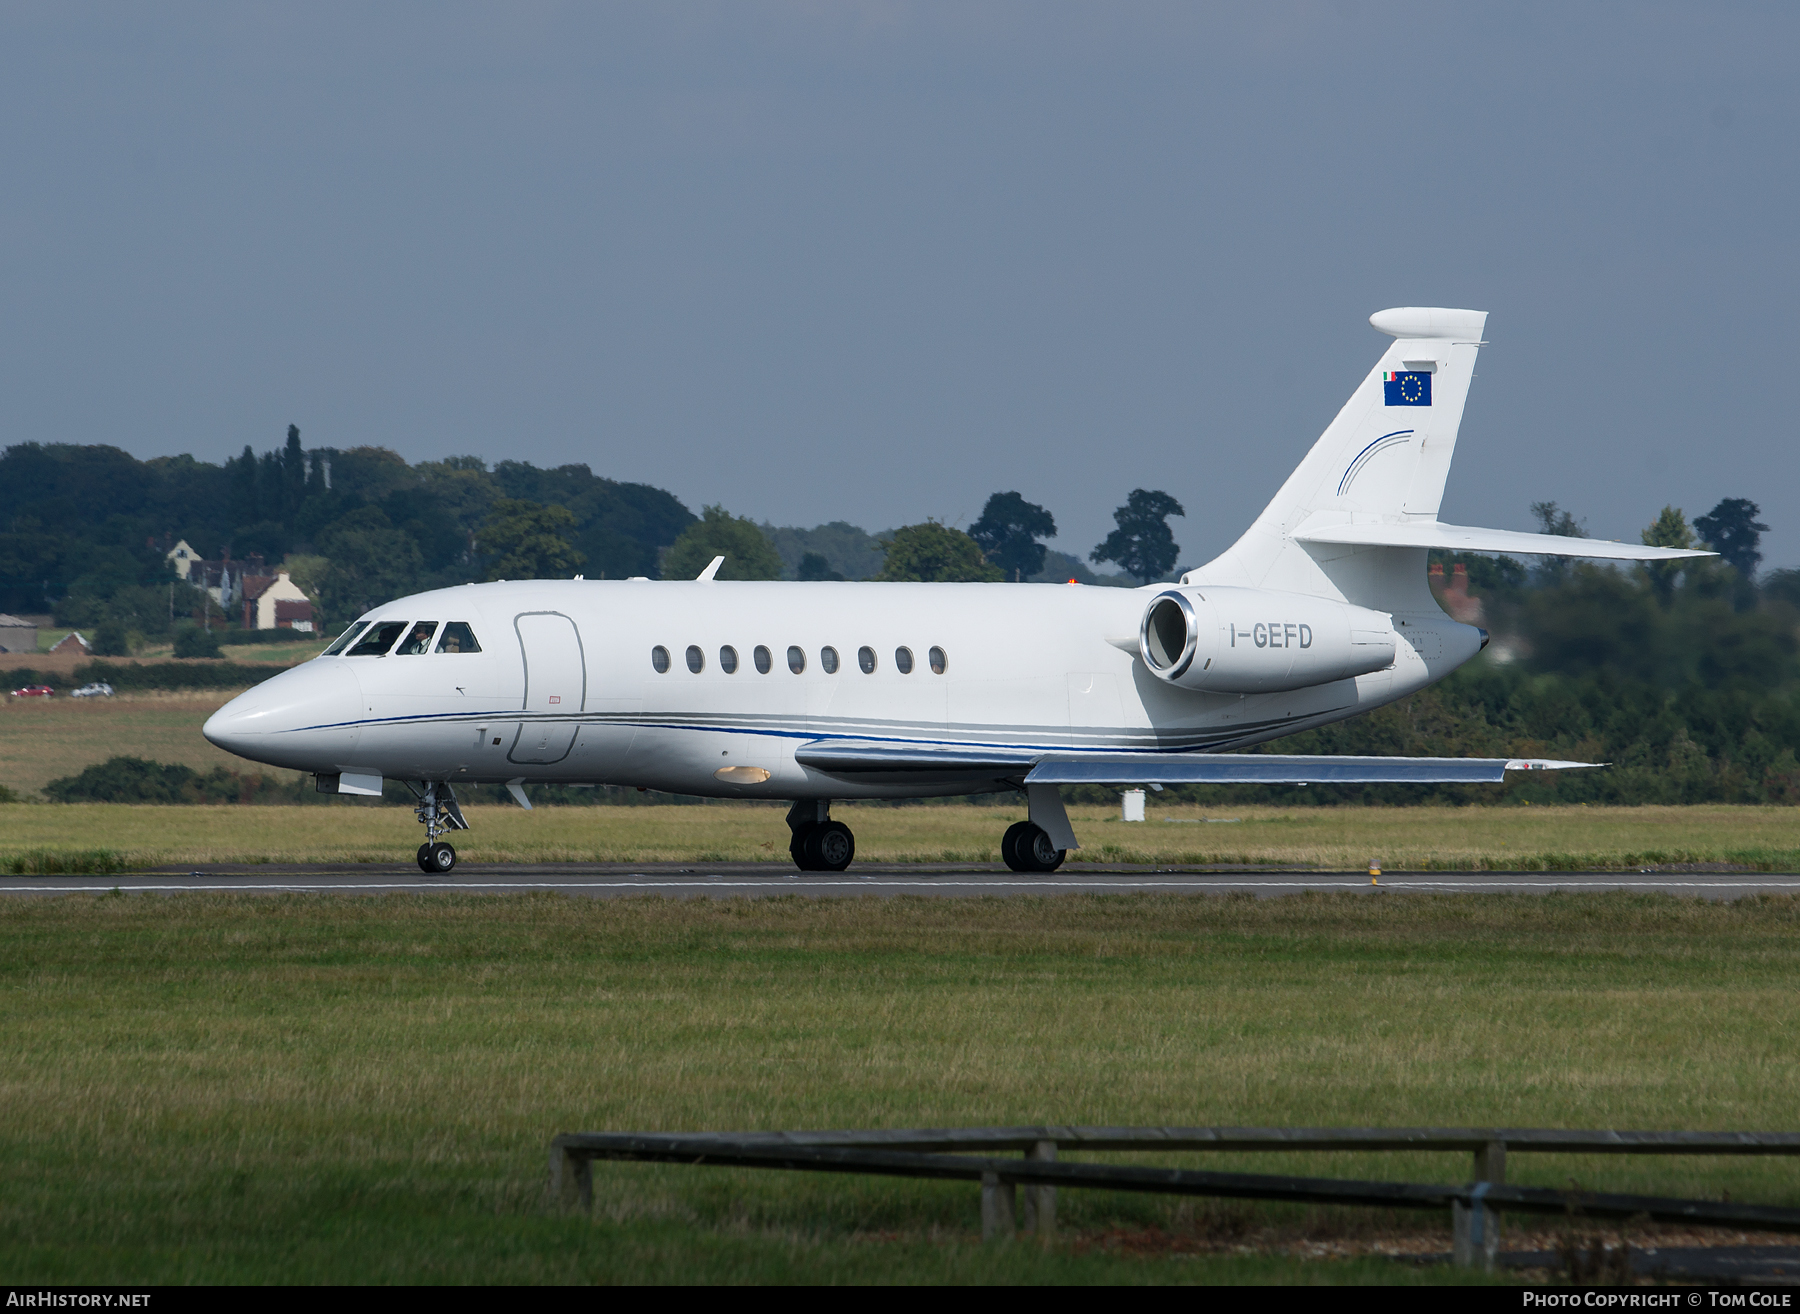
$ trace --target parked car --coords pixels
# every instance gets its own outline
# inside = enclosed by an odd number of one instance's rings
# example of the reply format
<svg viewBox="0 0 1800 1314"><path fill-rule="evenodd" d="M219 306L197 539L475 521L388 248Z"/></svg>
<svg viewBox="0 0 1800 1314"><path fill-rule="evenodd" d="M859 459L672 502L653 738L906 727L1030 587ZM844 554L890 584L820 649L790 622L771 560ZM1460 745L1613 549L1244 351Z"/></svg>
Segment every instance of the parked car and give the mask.
<svg viewBox="0 0 1800 1314"><path fill-rule="evenodd" d="M54 690L46 685L37 684L23 687L12 691L11 696L17 698L32 698L37 697L48 698L54 696Z"/></svg>
<svg viewBox="0 0 1800 1314"><path fill-rule="evenodd" d="M80 698L100 696L101 697L111 697L114 693L113 687L109 683L97 682L80 687L72 692L71 697Z"/></svg>

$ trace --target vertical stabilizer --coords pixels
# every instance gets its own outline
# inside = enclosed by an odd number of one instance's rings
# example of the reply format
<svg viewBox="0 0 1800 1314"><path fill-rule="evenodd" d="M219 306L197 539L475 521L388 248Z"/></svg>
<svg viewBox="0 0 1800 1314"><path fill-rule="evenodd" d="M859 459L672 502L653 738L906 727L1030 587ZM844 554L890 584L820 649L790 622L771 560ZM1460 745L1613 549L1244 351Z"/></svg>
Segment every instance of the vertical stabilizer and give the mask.
<svg viewBox="0 0 1800 1314"><path fill-rule="evenodd" d="M1423 550L1406 548L1309 549L1292 538L1303 526L1434 521L1439 510L1487 312L1434 308L1396 308L1371 315L1371 325L1395 339L1320 438L1247 532L1226 553L1186 576L1188 582L1243 585L1336 597L1388 610L1425 589Z"/></svg>

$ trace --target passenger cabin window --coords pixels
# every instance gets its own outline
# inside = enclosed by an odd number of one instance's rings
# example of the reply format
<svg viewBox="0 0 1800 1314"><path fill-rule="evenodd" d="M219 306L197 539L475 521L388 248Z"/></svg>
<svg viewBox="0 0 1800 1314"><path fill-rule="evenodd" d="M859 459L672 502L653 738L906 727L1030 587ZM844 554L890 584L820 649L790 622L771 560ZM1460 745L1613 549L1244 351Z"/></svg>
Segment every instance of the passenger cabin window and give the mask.
<svg viewBox="0 0 1800 1314"><path fill-rule="evenodd" d="M860 670L865 674L871 674L876 670L877 662L874 650L866 645L858 649L858 662Z"/></svg>
<svg viewBox="0 0 1800 1314"><path fill-rule="evenodd" d="M827 646L821 650L821 664L826 673L835 674L839 666L839 656L835 647Z"/></svg>
<svg viewBox="0 0 1800 1314"><path fill-rule="evenodd" d="M899 672L903 674L909 674L913 671L914 661L913 654L909 648L903 646L896 649L895 654L895 663Z"/></svg>
<svg viewBox="0 0 1800 1314"><path fill-rule="evenodd" d="M366 628L369 622L363 621L358 621L345 630L321 655L329 656L339 654Z"/></svg>
<svg viewBox="0 0 1800 1314"><path fill-rule="evenodd" d="M753 657L756 670L761 674L769 674L772 668L772 657L769 647L759 645L754 648Z"/></svg>
<svg viewBox="0 0 1800 1314"><path fill-rule="evenodd" d="M651 657L654 670L659 674L668 673L671 664L670 655L666 647L659 645L652 648Z"/></svg>
<svg viewBox="0 0 1800 1314"><path fill-rule="evenodd" d="M944 649L934 645L929 651L928 656L930 667L934 674L943 675L947 669L947 659Z"/></svg>
<svg viewBox="0 0 1800 1314"><path fill-rule="evenodd" d="M478 653L482 650L467 622L456 621L447 623L440 634L435 651L439 653Z"/></svg>
<svg viewBox="0 0 1800 1314"><path fill-rule="evenodd" d="M728 645L721 647L719 654L719 664L722 671L727 674L734 674L738 667L738 654L734 647Z"/></svg>
<svg viewBox="0 0 1800 1314"><path fill-rule="evenodd" d="M430 652L432 639L438 626L438 622L418 622L396 649L396 655L423 655Z"/></svg>
<svg viewBox="0 0 1800 1314"><path fill-rule="evenodd" d="M797 675L804 672L806 665L806 658L804 650L797 646L790 646L787 651L787 660L790 671Z"/></svg>
<svg viewBox="0 0 1800 1314"><path fill-rule="evenodd" d="M691 645L686 648L685 656L686 664L691 673L699 674L704 669L704 652L697 646Z"/></svg>
<svg viewBox="0 0 1800 1314"><path fill-rule="evenodd" d="M365 633L344 655L349 656L383 656L396 643L408 625L407 621L375 622Z"/></svg>

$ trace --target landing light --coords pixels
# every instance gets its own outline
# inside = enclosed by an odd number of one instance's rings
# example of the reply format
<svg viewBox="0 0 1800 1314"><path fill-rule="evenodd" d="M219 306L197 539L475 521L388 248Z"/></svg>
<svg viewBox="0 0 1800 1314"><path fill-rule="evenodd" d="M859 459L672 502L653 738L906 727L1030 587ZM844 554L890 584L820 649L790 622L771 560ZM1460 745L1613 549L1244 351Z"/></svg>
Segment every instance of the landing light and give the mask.
<svg viewBox="0 0 1800 1314"><path fill-rule="evenodd" d="M714 771L715 778L725 783L744 785L765 783L773 774L766 768L749 766L727 766Z"/></svg>

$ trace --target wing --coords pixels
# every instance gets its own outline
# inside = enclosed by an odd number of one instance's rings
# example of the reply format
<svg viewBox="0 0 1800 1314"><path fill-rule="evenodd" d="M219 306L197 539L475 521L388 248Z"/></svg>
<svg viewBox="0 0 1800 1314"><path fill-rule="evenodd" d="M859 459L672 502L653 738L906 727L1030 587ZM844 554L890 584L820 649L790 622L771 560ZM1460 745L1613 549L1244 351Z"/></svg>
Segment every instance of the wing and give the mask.
<svg viewBox="0 0 1800 1314"><path fill-rule="evenodd" d="M1543 759L1429 758L1200 753L1073 754L1040 749L852 740L820 740L803 745L795 752L798 763L824 773L868 781L949 783L959 781L999 785L1092 783L1114 785L1202 783L1231 784L1424 783L1496 783L1504 780L1506 771L1571 769L1605 765Z"/></svg>
<svg viewBox="0 0 1800 1314"><path fill-rule="evenodd" d="M1503 781L1507 770L1546 770L1579 768L1604 765L1542 759L1510 759L1353 756L1315 756L1280 754L1180 754L1174 755L1054 757L1038 762L1025 779L1031 784L1158 784L1497 783Z"/></svg>

